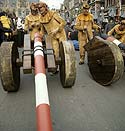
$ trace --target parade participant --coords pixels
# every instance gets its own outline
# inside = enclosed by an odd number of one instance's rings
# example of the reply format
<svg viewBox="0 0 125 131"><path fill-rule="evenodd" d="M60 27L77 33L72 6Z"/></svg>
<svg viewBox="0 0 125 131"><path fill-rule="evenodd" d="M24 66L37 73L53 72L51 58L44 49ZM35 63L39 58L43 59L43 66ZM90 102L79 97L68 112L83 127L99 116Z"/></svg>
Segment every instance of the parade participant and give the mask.
<svg viewBox="0 0 125 131"><path fill-rule="evenodd" d="M39 15L37 5L36 3L32 3L30 6L31 13L30 14L26 16L24 26L24 30L27 32L29 32L31 39L31 48L33 48L34 38L34 36L36 32L40 32L40 28Z"/></svg>
<svg viewBox="0 0 125 131"><path fill-rule="evenodd" d="M24 39L24 23L22 18L18 17L17 22L17 39L18 43L17 41L19 47L23 47Z"/></svg>
<svg viewBox="0 0 125 131"><path fill-rule="evenodd" d="M6 15L5 12L1 12L0 15L0 20L3 26L4 27L10 29L11 27L10 26L11 24L9 19Z"/></svg>
<svg viewBox="0 0 125 131"><path fill-rule="evenodd" d="M117 39L122 43L125 44L125 20L123 20L119 23L121 24L118 24L111 29L108 33L108 36L112 36L111 35L115 37Z"/></svg>
<svg viewBox="0 0 125 131"><path fill-rule="evenodd" d="M4 35L2 23L0 21L0 46L1 44L2 43L4 39Z"/></svg>
<svg viewBox="0 0 125 131"><path fill-rule="evenodd" d="M41 15L40 16L40 21L42 25L42 29L41 30L43 34L46 34L50 36L52 41L52 46L54 50L54 53L56 62L58 61L59 57L59 43L66 40L66 34L64 28L64 27L66 23L64 20L57 12L49 10L47 4L43 2L40 2L39 5L39 11Z"/></svg>
<svg viewBox="0 0 125 131"><path fill-rule="evenodd" d="M2 29L3 27L3 32L5 32L4 34L4 38L3 39L5 40L10 38L8 37L10 37L12 32L11 27L11 23L9 19L6 15L5 12L1 12L0 15L0 20ZM9 34L9 32L10 32L10 33Z"/></svg>
<svg viewBox="0 0 125 131"><path fill-rule="evenodd" d="M108 23L105 25L104 33L107 34L115 25L115 19L114 18L110 16L109 19Z"/></svg>
<svg viewBox="0 0 125 131"><path fill-rule="evenodd" d="M41 25L39 21L39 20L38 5L35 3L31 3L30 7L31 13L30 14L26 16L24 24L24 31L30 34L31 42L31 49L35 48L34 47L34 37L36 32L38 32L42 35L40 31ZM31 59L32 63L31 63L33 67L34 65L34 56L32 55L31 57L32 61Z"/></svg>
<svg viewBox="0 0 125 131"><path fill-rule="evenodd" d="M73 30L71 27L71 23L70 22L66 22L68 23L65 25L65 30L67 39L70 39L70 33L74 31Z"/></svg>
<svg viewBox="0 0 125 131"><path fill-rule="evenodd" d="M76 20L75 27L78 31L78 36L79 46L80 56L80 60L79 64L82 65L80 64L84 64L85 52L85 51L84 47L87 42L93 38L93 29L97 29L98 31L99 27L99 26L95 24L94 23L93 15L90 13L89 12L90 6L87 4L83 4L83 12L77 16Z"/></svg>

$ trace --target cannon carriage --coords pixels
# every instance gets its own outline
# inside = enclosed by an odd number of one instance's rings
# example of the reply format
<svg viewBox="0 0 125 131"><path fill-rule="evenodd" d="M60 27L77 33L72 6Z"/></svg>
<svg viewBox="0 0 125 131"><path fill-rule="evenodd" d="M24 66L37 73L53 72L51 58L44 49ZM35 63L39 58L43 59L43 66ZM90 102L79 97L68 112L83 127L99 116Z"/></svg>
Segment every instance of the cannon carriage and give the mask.
<svg viewBox="0 0 125 131"><path fill-rule="evenodd" d="M12 92L18 91L18 90L20 86L20 69L22 66L24 74L31 73L33 72L33 68L32 64L34 59L32 60L31 56L34 54L34 50L32 49L31 48L30 34L25 34L24 37L24 47L21 49L23 49L20 53L16 41L6 41L2 42L0 49L0 75L2 84L5 91ZM46 36L45 41L45 45L43 45L44 61L45 66L48 72L54 72L57 67L59 67L60 79L61 82L63 87L66 88L72 87L74 85L76 77L76 62L75 51L73 45L70 41L64 41L60 43L59 54L59 60L57 61L55 61L54 52L52 48L50 36Z"/></svg>
<svg viewBox="0 0 125 131"><path fill-rule="evenodd" d="M100 84L104 86L107 86L119 80L122 76L124 72L124 67L125 55L124 50L121 50L116 43L121 43L113 37L112 36L107 38L108 39L104 39L99 36L94 36L94 37L85 47L86 51L87 49L88 64L89 70L94 80ZM113 40L117 41L118 42L113 42Z"/></svg>

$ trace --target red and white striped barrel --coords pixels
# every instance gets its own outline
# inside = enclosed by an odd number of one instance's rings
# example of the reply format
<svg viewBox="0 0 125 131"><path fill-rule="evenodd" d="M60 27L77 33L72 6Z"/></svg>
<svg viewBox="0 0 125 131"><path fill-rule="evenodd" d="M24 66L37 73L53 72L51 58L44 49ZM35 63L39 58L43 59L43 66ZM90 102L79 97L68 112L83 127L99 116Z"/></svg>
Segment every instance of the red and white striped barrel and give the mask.
<svg viewBox="0 0 125 131"><path fill-rule="evenodd" d="M46 74L44 59L44 55L42 45L43 47L41 40L41 36L37 33L36 35L35 33L34 48L34 53L35 69L35 84L36 100L36 106L37 122L37 130L40 131L52 131L52 124L50 111L50 107L48 93L47 85Z"/></svg>
<svg viewBox="0 0 125 131"><path fill-rule="evenodd" d="M103 39L111 42L118 46L121 50L125 50L125 43L123 43L114 37L113 36L109 36L105 34L101 34L101 38L103 38Z"/></svg>
<svg viewBox="0 0 125 131"><path fill-rule="evenodd" d="M108 36L106 40L110 41L111 42L112 42L117 45L117 46L121 44L121 42L112 36L109 36L109 38Z"/></svg>

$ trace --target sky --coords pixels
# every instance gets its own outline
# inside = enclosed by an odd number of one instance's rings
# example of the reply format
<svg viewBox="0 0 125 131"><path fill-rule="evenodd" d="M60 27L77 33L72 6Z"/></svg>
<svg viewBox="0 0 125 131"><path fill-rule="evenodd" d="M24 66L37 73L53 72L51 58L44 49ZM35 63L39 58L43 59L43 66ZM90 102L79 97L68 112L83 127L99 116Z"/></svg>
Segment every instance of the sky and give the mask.
<svg viewBox="0 0 125 131"><path fill-rule="evenodd" d="M59 9L60 8L60 4L62 4L64 0L39 0L42 1L48 4L48 8L49 6L52 10L52 8Z"/></svg>

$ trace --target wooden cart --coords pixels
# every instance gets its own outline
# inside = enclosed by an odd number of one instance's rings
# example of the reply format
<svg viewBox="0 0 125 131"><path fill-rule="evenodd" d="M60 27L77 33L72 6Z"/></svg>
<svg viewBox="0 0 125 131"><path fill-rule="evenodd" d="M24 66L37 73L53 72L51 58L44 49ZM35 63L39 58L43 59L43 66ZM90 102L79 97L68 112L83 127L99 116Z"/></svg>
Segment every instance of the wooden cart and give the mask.
<svg viewBox="0 0 125 131"><path fill-rule="evenodd" d="M1 44L0 51L0 72L1 80L3 87L4 90L10 92L18 91L18 90L20 86L20 67L24 67L23 68L24 75L26 73L32 73L33 68L31 63L32 63L31 57L33 54L33 49L31 49L30 35L29 34L25 34L24 39L24 47L22 52L20 56L19 53L17 45L18 44L13 41L4 42ZM46 36L44 48L45 64L48 71L48 72L52 72L57 68L55 67L59 66L60 78L62 85L64 88L71 87L74 85L76 77L76 62L75 51L72 43L70 42L72 41L64 41L60 43L59 42L60 46L59 52L60 56L58 61L59 62L55 61L54 54L51 43L51 39L47 36Z"/></svg>

